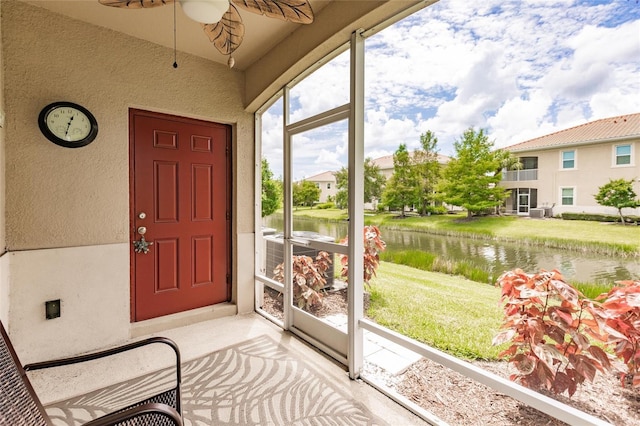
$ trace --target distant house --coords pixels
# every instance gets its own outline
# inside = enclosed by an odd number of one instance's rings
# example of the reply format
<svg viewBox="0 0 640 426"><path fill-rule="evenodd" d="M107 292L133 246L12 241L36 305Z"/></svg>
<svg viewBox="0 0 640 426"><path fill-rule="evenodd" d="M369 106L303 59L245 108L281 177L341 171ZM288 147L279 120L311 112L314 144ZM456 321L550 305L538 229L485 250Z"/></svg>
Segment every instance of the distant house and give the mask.
<svg viewBox="0 0 640 426"><path fill-rule="evenodd" d="M336 179L334 171L328 171L305 179L306 180L315 183L317 187L321 190L319 201L321 203L326 202L330 196L334 201L337 191ZM371 160L374 165L378 166L379 170L387 180L393 175L394 170L393 155L388 155ZM379 201L373 199L371 203L365 203L365 209L375 209ZM438 160L440 164L445 165L450 159L449 157L438 154ZM414 155L412 151L410 155Z"/></svg>
<svg viewBox="0 0 640 426"><path fill-rule="evenodd" d="M380 171L385 177L387 180L393 175L394 171L394 166L393 155L389 155L381 157L372 160L372 163L379 167ZM437 154L438 162L443 166L447 164L450 160L450 157L441 154ZM371 209L375 210L377 208L378 200L372 200L372 203L365 203L365 208ZM415 151L410 151L410 155L413 157ZM450 209L455 209L451 206L446 206ZM411 209L413 209L413 206L407 206Z"/></svg>
<svg viewBox="0 0 640 426"><path fill-rule="evenodd" d="M566 212L575 212L615 214L615 209L601 206L595 201L594 196L600 187L613 179L636 180L635 191L640 195L640 165L638 159L638 153L640 149L640 113L598 120L506 147L508 151L519 157L523 166L521 170L504 172L501 185L510 190L510 195L506 202L507 212L522 215L531 215L531 209L546 209L547 214L557 215ZM640 209L626 209L627 214L640 214Z"/></svg>
<svg viewBox="0 0 640 426"><path fill-rule="evenodd" d="M394 169L393 155L389 155L381 157L372 160L372 163L378 166L382 174L388 179L393 175ZM446 165L449 161L450 157L441 154L437 154L438 158L438 162L442 165ZM411 151L410 154L412 157L415 151Z"/></svg>
<svg viewBox="0 0 640 426"><path fill-rule="evenodd" d="M321 203L327 202L330 196L332 200L334 200L337 192L336 183L335 172L327 171L311 177L304 179L314 183L321 190L320 197L318 201Z"/></svg>

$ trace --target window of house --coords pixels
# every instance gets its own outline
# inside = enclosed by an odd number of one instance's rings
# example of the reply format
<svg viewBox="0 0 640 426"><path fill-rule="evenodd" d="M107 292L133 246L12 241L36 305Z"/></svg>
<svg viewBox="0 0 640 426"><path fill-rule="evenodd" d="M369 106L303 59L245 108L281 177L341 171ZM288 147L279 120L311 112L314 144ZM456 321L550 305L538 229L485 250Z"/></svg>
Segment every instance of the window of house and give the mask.
<svg viewBox="0 0 640 426"><path fill-rule="evenodd" d="M327 188L328 190L331 189L331 183L327 183Z"/></svg>
<svg viewBox="0 0 640 426"><path fill-rule="evenodd" d="M561 188L561 204L564 206L570 206L574 205L574 200L575 196L574 192L574 188Z"/></svg>
<svg viewBox="0 0 640 426"><path fill-rule="evenodd" d="M561 153L562 169L574 169L575 167L575 150L570 150L572 151L562 151Z"/></svg>
<svg viewBox="0 0 640 426"><path fill-rule="evenodd" d="M631 144L626 145L619 145L615 146L615 165L631 165Z"/></svg>
<svg viewBox="0 0 640 426"><path fill-rule="evenodd" d="M522 165L522 169L525 170L529 170L538 169L538 157L520 157L520 161Z"/></svg>

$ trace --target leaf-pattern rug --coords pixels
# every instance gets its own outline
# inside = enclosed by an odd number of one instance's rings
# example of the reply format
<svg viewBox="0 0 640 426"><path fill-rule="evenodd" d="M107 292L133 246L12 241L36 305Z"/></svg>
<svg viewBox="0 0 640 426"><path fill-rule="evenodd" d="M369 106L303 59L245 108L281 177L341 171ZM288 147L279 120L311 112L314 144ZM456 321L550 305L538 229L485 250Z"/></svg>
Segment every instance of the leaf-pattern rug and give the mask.
<svg viewBox="0 0 640 426"><path fill-rule="evenodd" d="M321 373L300 359L300 355L279 344L266 335L237 344L182 364L182 410L186 426L215 425L379 425L386 424L383 420L373 415L367 408L324 378ZM106 413L138 401L155 392L171 387L174 373L167 369L76 397L48 405L46 411L53 419L55 425L66 426L71 425L75 426Z"/></svg>

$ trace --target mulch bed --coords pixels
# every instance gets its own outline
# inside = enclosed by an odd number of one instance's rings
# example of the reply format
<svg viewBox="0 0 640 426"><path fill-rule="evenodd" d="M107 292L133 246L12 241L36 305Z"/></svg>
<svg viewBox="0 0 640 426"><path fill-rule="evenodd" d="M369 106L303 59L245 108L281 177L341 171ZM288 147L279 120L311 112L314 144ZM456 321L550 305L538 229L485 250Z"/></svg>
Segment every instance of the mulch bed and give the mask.
<svg viewBox="0 0 640 426"><path fill-rule="evenodd" d="M421 359L399 375L392 376L374 368L367 374L375 374L377 378L408 399L451 425L504 426L518 425L535 426L545 425L557 426L566 424L503 394L430 360ZM640 390L634 390L629 387L622 387L616 374L597 375L595 382L583 384L571 398L561 395L544 394L575 408L600 418L616 426L640 425ZM347 312L346 288L327 292L323 295L323 305L308 310L313 314L320 317ZM263 309L275 317L282 319L282 294L266 287ZM506 378L513 372L507 362L488 362L472 361L473 364L493 373Z"/></svg>

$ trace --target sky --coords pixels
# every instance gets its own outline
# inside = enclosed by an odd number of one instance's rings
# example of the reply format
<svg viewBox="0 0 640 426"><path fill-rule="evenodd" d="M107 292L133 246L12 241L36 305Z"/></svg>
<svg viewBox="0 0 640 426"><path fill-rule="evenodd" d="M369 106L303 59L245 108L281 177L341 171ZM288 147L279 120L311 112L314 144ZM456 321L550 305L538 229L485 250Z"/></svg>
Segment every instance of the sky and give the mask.
<svg viewBox="0 0 640 426"><path fill-rule="evenodd" d="M635 0L535 0L531 1L487 0L476 2L465 0L441 0L367 39L365 45L365 156L373 158L393 154L402 142L411 150L419 147L420 135L429 130L438 138L438 153L455 156L454 144L468 128L483 129L497 149L599 119L640 112L640 4ZM291 123L348 102L349 54L345 52L292 89ZM302 135L294 139L294 179L299 180L327 171L334 171L345 165L347 148L346 122ZM279 101L263 115L263 156L268 159L275 176L281 176L282 107Z"/></svg>

